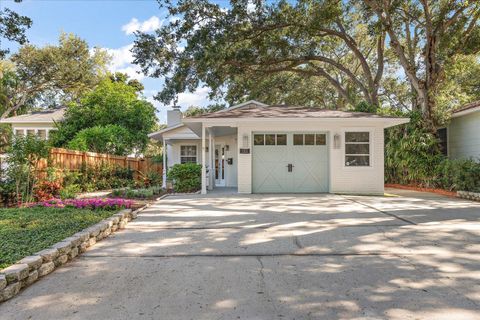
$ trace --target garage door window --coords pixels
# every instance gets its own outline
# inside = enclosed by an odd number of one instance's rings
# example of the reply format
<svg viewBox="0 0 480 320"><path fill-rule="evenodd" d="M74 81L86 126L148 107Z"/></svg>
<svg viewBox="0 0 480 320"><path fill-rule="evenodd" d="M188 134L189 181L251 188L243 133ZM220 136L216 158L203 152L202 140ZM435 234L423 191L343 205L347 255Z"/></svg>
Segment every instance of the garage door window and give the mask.
<svg viewBox="0 0 480 320"><path fill-rule="evenodd" d="M283 146L287 145L287 135L285 134L254 134L254 145L259 146L267 145L268 146L274 146L276 145Z"/></svg>
<svg viewBox="0 0 480 320"><path fill-rule="evenodd" d="M345 166L370 166L370 132L345 132Z"/></svg>
<svg viewBox="0 0 480 320"><path fill-rule="evenodd" d="M299 146L301 146L326 145L326 135L324 134L295 134L294 133L293 138L294 145Z"/></svg>
<svg viewBox="0 0 480 320"><path fill-rule="evenodd" d="M196 163L197 161L197 146L193 145L184 145L186 146L181 146L180 159L181 164L187 163Z"/></svg>

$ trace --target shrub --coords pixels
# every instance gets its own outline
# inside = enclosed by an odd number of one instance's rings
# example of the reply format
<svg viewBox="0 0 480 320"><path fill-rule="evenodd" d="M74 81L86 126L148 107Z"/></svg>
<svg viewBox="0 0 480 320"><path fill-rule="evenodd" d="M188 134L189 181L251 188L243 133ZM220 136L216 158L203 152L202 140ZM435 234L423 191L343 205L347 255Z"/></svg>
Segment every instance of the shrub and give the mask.
<svg viewBox="0 0 480 320"><path fill-rule="evenodd" d="M57 197L58 197L61 188L61 184L59 182L53 181L42 181L35 187L34 192L34 199L37 201L45 201L53 199Z"/></svg>
<svg viewBox="0 0 480 320"><path fill-rule="evenodd" d="M480 163L475 161L472 159L459 159L453 160L445 159L437 168L436 174L437 176L437 185L441 188L454 191L463 191L480 192Z"/></svg>
<svg viewBox="0 0 480 320"><path fill-rule="evenodd" d="M136 198L143 199L150 198L154 196L162 194L163 190L164 189L160 186L152 186L154 187L135 189L126 188L124 189L117 189L113 190L111 195L114 197L120 197L132 199Z"/></svg>
<svg viewBox="0 0 480 320"><path fill-rule="evenodd" d="M184 164L176 164L168 170L168 179L173 182L174 186L174 190L177 192L194 192L200 190L201 186L201 165L192 163L186 163Z"/></svg>
<svg viewBox="0 0 480 320"><path fill-rule="evenodd" d="M87 151L120 155L126 155L132 152L133 146L130 141L131 137L127 129L117 125L109 125L105 126L97 126L80 130L68 144L68 148L81 151Z"/></svg>
<svg viewBox="0 0 480 320"><path fill-rule="evenodd" d="M59 195L61 199L71 199L75 198L76 195L81 192L81 189L79 185L75 184L68 184L70 185L66 185L63 189L60 190Z"/></svg>

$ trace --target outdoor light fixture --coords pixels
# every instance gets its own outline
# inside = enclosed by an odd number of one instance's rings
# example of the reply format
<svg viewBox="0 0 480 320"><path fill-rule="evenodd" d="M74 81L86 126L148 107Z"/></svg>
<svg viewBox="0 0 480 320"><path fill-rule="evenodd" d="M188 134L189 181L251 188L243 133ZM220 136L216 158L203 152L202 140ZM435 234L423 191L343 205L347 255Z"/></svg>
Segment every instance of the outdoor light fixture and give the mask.
<svg viewBox="0 0 480 320"><path fill-rule="evenodd" d="M334 149L339 149L341 146L341 138L340 134L336 133L334 136Z"/></svg>
<svg viewBox="0 0 480 320"><path fill-rule="evenodd" d="M244 134L242 138L243 138L243 148L249 148L249 136L248 134Z"/></svg>

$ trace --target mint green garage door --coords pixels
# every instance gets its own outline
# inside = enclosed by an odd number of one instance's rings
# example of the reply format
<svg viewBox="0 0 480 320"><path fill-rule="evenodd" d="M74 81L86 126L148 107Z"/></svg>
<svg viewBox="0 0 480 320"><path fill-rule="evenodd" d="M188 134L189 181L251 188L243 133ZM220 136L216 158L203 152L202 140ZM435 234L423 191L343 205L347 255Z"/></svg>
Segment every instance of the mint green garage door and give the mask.
<svg viewBox="0 0 480 320"><path fill-rule="evenodd" d="M304 133L300 132L288 133L269 133L255 132L253 136L252 165L252 188L254 193L307 193L328 192L329 181L328 176L328 155L327 134L322 132L314 133Z"/></svg>

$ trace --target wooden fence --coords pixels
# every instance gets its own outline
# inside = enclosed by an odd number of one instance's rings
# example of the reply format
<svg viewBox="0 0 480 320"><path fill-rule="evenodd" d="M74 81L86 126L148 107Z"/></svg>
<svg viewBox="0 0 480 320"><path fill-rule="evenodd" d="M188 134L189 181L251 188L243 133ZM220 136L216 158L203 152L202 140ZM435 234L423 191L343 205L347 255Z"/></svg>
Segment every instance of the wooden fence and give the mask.
<svg viewBox="0 0 480 320"><path fill-rule="evenodd" d="M49 165L61 170L68 171L75 171L79 170L84 166L90 167L105 164L123 168L129 168L134 171L136 177L141 176L153 171L162 174L162 164L156 162L149 158L140 158L120 156L90 152L84 152L59 148L52 148L50 152L49 159L43 159L38 166L39 171L44 171Z"/></svg>

